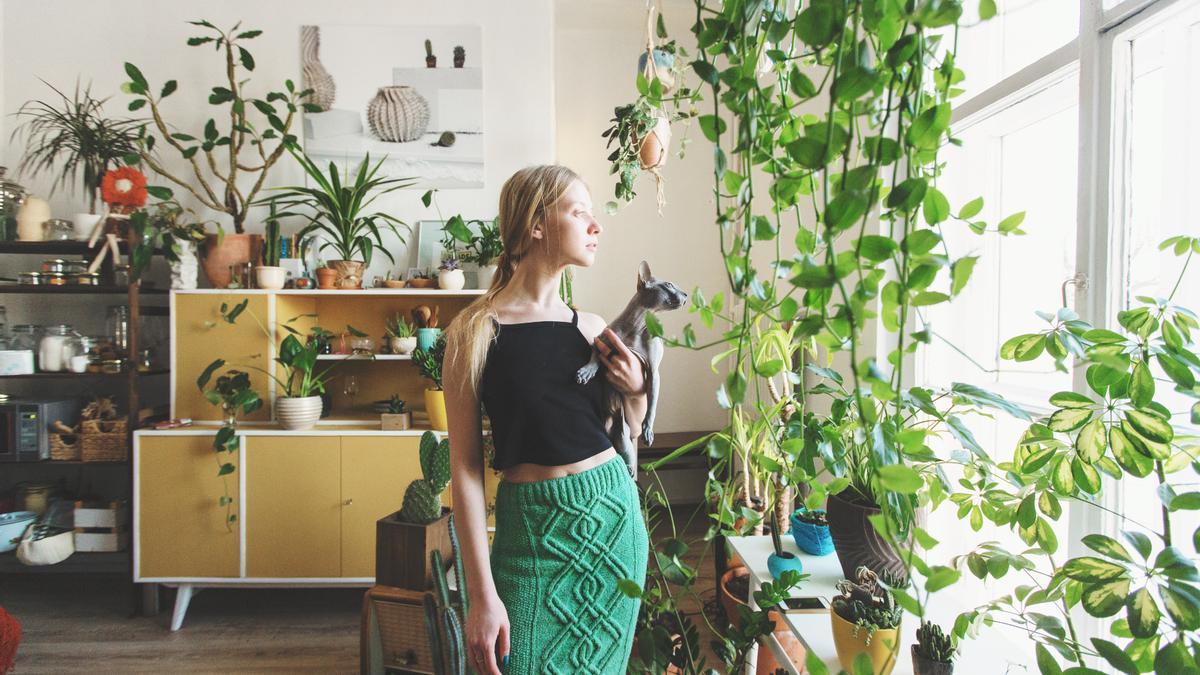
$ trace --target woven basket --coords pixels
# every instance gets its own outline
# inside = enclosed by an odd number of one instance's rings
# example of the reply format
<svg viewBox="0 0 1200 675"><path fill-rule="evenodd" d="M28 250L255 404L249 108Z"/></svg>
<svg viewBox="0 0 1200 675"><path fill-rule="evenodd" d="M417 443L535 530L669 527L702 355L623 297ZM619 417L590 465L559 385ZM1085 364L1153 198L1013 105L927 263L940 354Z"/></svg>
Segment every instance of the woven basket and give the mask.
<svg viewBox="0 0 1200 675"><path fill-rule="evenodd" d="M110 420L86 420L81 422L81 459L85 462L112 462L125 461L129 459L128 419L122 418Z"/></svg>
<svg viewBox="0 0 1200 675"><path fill-rule="evenodd" d="M49 431L49 455L51 460L58 461L79 461L81 457L81 435L76 433L68 434Z"/></svg>

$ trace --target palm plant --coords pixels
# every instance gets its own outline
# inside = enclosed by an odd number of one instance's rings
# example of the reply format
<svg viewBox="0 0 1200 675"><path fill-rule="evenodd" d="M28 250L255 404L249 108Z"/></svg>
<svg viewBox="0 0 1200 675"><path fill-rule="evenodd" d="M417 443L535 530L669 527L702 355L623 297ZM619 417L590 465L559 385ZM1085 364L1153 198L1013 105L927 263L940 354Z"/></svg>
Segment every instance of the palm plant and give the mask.
<svg viewBox="0 0 1200 675"><path fill-rule="evenodd" d="M369 265L377 248L394 264L394 258L383 245L380 231L385 228L398 236L402 244L405 240L398 227L412 230L406 223L382 211L368 212L368 207L381 196L411 186L414 180L406 178L387 178L378 174L384 159L371 166L369 153L358 165L353 175L340 176L335 164L330 162L327 174L293 144L288 144L288 150L313 182L313 187L295 186L276 188L282 192L276 198L283 208L301 211L280 213L277 217L300 216L308 219L308 223L299 231L302 257L315 237L320 236L325 240L318 249L332 248L340 260L355 260L359 254L363 262Z"/></svg>
<svg viewBox="0 0 1200 675"><path fill-rule="evenodd" d="M120 165L126 156L136 157L139 122L135 120L116 120L105 117L101 109L107 100L92 97L89 85L81 91L77 81L72 98L43 80L61 98L58 102L39 100L27 101L16 113L24 122L14 129L9 140L24 136L26 150L17 169L22 172L29 170L31 176L59 167L57 177L51 185L51 192L73 182L87 193L91 212L95 211L97 197L96 192L104 175L109 169Z"/></svg>

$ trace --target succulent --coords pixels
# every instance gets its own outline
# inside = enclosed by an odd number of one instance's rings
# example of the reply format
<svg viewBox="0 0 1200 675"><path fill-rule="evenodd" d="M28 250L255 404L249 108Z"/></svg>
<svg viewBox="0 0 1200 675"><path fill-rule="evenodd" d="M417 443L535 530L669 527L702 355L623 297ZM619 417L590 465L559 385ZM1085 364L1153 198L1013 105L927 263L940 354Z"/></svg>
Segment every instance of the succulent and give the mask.
<svg viewBox="0 0 1200 675"><path fill-rule="evenodd" d="M856 571L856 581L845 579L838 582L836 588L842 594L832 599L832 610L844 619L859 628L867 628L869 632L867 639L868 645L875 630L895 628L899 626L903 611L897 606L890 590L880 582L877 574L866 566L860 566Z"/></svg>
<svg viewBox="0 0 1200 675"><path fill-rule="evenodd" d="M414 327L403 314L398 312L394 319L388 321L386 327L387 334L391 337L400 338L414 336Z"/></svg>
<svg viewBox="0 0 1200 675"><path fill-rule="evenodd" d="M460 260L456 257L447 257L440 262L439 270L446 271L453 271L461 268Z"/></svg>
<svg viewBox="0 0 1200 675"><path fill-rule="evenodd" d="M406 412L406 403L404 400L400 399L398 395L393 394L388 403L388 414L402 414Z"/></svg>
<svg viewBox="0 0 1200 675"><path fill-rule="evenodd" d="M446 345L446 335L442 333L429 350L417 349L413 352L412 359L421 372L422 376L432 381L437 389L443 389L442 368Z"/></svg>
<svg viewBox="0 0 1200 675"><path fill-rule="evenodd" d="M415 480L406 489L401 510L398 517L405 522L420 524L428 524L441 516L441 493L447 488L450 478L449 439L442 439L439 443L435 434L431 431L426 431L422 436L420 444L420 460L424 478Z"/></svg>
<svg viewBox="0 0 1200 675"><path fill-rule="evenodd" d="M944 633L941 627L925 620L916 632L917 638L916 652L920 657L934 662L947 663L952 662L956 649L956 644L953 636Z"/></svg>
<svg viewBox="0 0 1200 675"><path fill-rule="evenodd" d="M827 516L825 510L821 509L817 509L811 510L802 508L796 511L795 515L798 521L819 526L828 526Z"/></svg>

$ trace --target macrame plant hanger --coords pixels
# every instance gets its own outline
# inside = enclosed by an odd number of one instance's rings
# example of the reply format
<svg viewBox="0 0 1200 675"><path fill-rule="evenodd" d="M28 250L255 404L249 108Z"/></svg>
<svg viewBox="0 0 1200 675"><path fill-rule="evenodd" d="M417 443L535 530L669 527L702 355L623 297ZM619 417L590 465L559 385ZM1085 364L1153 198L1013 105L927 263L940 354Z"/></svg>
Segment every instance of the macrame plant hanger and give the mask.
<svg viewBox="0 0 1200 675"><path fill-rule="evenodd" d="M655 26L654 21L655 5L654 0L646 0L646 64L642 72L648 83L659 77L659 71L654 57L655 43ZM647 138L653 134L663 146L663 156L651 166L644 169L654 176L656 184L656 199L657 209L660 217L665 203L665 186L661 168L669 151L669 145L670 137L668 132L666 139L660 138L653 127L647 134ZM658 116L666 115L658 110ZM668 116L668 129L670 121Z"/></svg>

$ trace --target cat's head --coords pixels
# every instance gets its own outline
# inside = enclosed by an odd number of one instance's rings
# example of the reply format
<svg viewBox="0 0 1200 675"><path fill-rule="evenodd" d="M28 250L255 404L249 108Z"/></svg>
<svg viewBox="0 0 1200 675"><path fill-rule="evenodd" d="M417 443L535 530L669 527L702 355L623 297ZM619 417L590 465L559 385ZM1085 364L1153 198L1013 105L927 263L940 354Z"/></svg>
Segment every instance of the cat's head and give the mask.
<svg viewBox="0 0 1200 675"><path fill-rule="evenodd" d="M637 296L639 305L653 311L659 311L677 309L683 306L688 298L688 294L669 281L657 279L652 275L647 262L643 260L640 264L637 285Z"/></svg>

